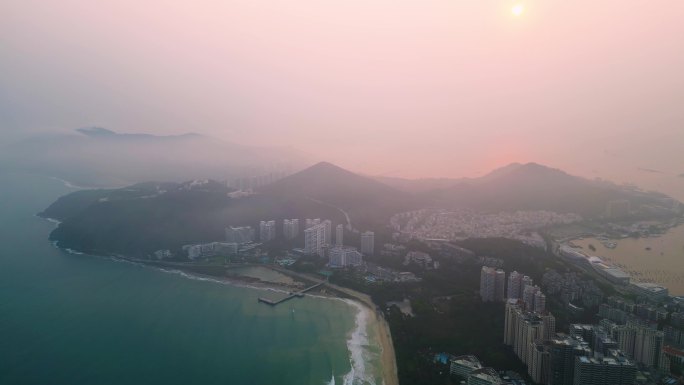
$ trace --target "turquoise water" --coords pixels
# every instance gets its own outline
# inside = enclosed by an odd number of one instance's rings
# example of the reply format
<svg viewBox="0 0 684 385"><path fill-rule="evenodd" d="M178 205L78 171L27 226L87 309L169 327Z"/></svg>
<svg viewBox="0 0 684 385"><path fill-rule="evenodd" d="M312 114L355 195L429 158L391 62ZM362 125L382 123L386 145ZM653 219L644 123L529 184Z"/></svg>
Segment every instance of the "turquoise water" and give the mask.
<svg viewBox="0 0 684 385"><path fill-rule="evenodd" d="M308 297L290 301L274 308L256 303L258 296L277 296L281 294L185 277L180 274L103 258L71 254L55 249L46 239L54 224L33 216L59 196L71 190L58 181L35 176L0 174L0 384L229 384L309 384L344 383L346 375L352 371L350 357L353 350L364 346L362 329L356 329L355 341L350 340L358 319L356 309L343 301ZM366 376L358 370L364 363L354 362L355 376Z"/></svg>

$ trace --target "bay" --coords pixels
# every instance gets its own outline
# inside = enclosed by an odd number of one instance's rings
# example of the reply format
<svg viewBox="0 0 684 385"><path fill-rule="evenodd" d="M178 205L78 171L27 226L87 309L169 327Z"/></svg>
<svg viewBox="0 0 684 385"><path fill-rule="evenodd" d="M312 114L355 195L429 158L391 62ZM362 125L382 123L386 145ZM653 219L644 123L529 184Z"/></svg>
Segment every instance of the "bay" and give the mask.
<svg viewBox="0 0 684 385"><path fill-rule="evenodd" d="M46 239L55 224L34 216L58 197L73 190L57 180L23 174L0 174L0 384L273 384L380 383L378 361L370 349L362 312L354 305L341 300L307 297L272 308L256 302L258 296L281 294L260 289L234 286L216 281L105 258L72 254L57 249Z"/></svg>

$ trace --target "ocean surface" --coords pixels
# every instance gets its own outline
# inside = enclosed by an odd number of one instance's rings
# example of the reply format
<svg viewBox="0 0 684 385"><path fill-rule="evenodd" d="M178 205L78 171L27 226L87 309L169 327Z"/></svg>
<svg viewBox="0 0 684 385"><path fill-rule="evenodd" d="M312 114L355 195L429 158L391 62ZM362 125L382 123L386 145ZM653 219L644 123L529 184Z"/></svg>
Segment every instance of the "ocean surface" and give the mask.
<svg viewBox="0 0 684 385"><path fill-rule="evenodd" d="M55 224L34 216L58 197L74 190L58 180L32 175L0 174L0 384L280 384L381 384L379 352L367 330L366 313L353 304L341 300L309 297L292 300L275 307L258 304L257 297L283 295L274 291L243 287L106 258L72 254L56 249L47 239ZM264 273L258 269L247 269L248 276ZM280 279L276 274L266 278Z"/></svg>
<svg viewBox="0 0 684 385"><path fill-rule="evenodd" d="M584 253L598 256L618 266L631 275L631 281L657 283L667 287L671 295L684 295L684 225L680 225L657 237L639 238L628 238L612 241L618 245L614 248L608 248L603 245L600 240L593 238L588 238L572 241L576 245L582 247ZM588 245L593 245L595 251L590 249Z"/></svg>

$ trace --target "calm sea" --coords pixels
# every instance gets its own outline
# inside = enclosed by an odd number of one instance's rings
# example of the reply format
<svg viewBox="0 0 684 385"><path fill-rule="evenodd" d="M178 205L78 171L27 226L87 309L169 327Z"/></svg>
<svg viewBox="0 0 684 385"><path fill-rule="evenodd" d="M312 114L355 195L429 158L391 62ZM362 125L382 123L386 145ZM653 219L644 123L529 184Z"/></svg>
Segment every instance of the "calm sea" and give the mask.
<svg viewBox="0 0 684 385"><path fill-rule="evenodd" d="M614 241L618 245L614 248L607 248L599 240L592 238L572 241L576 245L581 246L586 254L599 256L603 259L611 262L629 273L632 281L657 283L666 286L672 295L684 295L684 224L670 230L662 236L649 238L628 238ZM593 245L595 251L591 250L589 245Z"/></svg>
<svg viewBox="0 0 684 385"><path fill-rule="evenodd" d="M363 312L344 301L309 297L290 301L274 308L258 304L257 296L278 296L282 294L188 277L182 274L103 258L70 254L56 249L46 240L54 224L34 216L59 196L72 191L59 181L37 176L0 173L0 384L289 384L380 383L374 357L365 333Z"/></svg>

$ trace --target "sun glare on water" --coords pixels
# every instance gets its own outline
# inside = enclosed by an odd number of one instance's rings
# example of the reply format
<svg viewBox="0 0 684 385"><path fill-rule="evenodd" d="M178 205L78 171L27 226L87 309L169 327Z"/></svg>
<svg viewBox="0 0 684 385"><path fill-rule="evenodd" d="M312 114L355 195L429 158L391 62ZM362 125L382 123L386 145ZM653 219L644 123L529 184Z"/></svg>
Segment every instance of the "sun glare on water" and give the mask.
<svg viewBox="0 0 684 385"><path fill-rule="evenodd" d="M514 16L520 16L524 11L524 6L521 4L517 4L512 7L511 11Z"/></svg>

